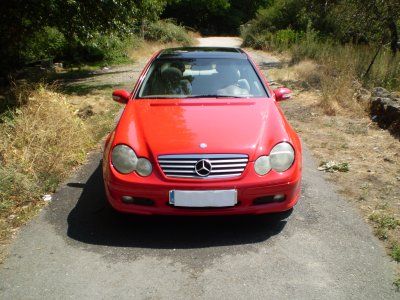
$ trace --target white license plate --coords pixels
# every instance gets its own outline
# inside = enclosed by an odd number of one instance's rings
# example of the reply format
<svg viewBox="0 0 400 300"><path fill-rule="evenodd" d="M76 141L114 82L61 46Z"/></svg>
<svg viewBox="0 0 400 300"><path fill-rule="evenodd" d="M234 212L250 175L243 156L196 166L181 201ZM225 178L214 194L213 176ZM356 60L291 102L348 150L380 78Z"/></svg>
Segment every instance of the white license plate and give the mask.
<svg viewBox="0 0 400 300"><path fill-rule="evenodd" d="M237 204L237 190L214 190L194 191L172 190L169 193L169 204L180 207L229 207L233 206Z"/></svg>

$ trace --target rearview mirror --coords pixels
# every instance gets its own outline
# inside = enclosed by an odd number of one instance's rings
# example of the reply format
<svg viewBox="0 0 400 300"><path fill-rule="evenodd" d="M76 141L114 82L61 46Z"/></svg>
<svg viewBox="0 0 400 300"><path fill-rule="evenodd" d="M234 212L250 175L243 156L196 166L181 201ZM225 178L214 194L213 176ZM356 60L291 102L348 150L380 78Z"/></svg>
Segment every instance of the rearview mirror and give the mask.
<svg viewBox="0 0 400 300"><path fill-rule="evenodd" d="M126 104L128 101L130 97L130 93L128 91L124 90L115 90L112 94L113 100L119 103Z"/></svg>
<svg viewBox="0 0 400 300"><path fill-rule="evenodd" d="M281 101L289 99L292 97L292 91L290 89L283 87L281 87L274 90L272 91L274 92L276 101Z"/></svg>

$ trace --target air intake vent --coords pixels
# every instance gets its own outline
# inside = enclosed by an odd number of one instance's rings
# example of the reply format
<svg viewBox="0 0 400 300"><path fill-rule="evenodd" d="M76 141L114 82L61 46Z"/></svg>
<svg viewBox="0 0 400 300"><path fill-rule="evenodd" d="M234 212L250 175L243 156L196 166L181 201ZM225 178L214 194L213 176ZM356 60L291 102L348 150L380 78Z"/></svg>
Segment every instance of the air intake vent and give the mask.
<svg viewBox="0 0 400 300"><path fill-rule="evenodd" d="M189 154L185 155L163 155L158 157L158 161L164 173L167 177L184 178L196 178L203 179L237 177L241 175L245 168L248 162L248 156L241 154L206 154L202 155L194 154Z"/></svg>

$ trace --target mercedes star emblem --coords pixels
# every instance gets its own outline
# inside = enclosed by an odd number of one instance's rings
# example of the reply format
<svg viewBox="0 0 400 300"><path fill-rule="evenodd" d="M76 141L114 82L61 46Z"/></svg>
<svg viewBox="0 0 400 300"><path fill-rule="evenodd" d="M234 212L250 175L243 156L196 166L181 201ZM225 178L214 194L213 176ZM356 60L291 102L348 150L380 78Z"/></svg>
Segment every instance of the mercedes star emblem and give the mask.
<svg viewBox="0 0 400 300"><path fill-rule="evenodd" d="M206 143L202 143L198 146L201 146L199 147L203 149L207 148L207 144Z"/></svg>
<svg viewBox="0 0 400 300"><path fill-rule="evenodd" d="M208 176L211 172L212 168L211 162L210 161L206 159L201 159L203 160L199 160L195 165L195 171L198 176L204 177Z"/></svg>

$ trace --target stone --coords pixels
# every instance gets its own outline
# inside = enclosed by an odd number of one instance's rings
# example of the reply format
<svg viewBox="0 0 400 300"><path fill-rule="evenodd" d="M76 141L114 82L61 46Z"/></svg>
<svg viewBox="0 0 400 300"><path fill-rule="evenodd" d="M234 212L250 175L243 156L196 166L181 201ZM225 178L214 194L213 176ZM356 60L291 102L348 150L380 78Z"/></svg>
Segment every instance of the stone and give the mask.
<svg viewBox="0 0 400 300"><path fill-rule="evenodd" d="M94 115L95 114L93 108L93 106L89 105L86 106L80 109L79 110L77 114L81 119L86 119Z"/></svg>
<svg viewBox="0 0 400 300"><path fill-rule="evenodd" d="M399 99L394 97L394 95L385 89L380 87L377 87L372 92L372 96L370 102L370 114L376 121L381 128L389 130L396 137L400 138L400 103Z"/></svg>
<svg viewBox="0 0 400 300"><path fill-rule="evenodd" d="M373 89L372 93L372 97L382 97L387 98L391 96L391 93L385 89L381 87L377 87Z"/></svg>
<svg viewBox="0 0 400 300"><path fill-rule="evenodd" d="M370 93L367 89L360 87L359 89L358 87L356 94L355 93L356 100L360 103L365 107L367 107L371 98L371 91Z"/></svg>

